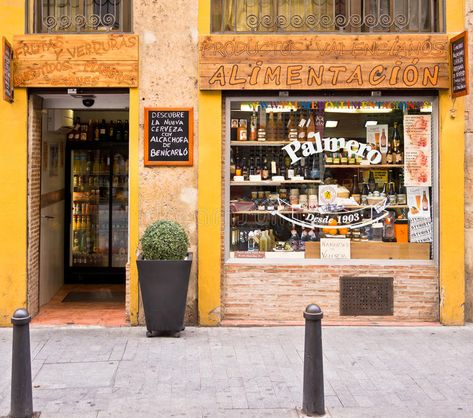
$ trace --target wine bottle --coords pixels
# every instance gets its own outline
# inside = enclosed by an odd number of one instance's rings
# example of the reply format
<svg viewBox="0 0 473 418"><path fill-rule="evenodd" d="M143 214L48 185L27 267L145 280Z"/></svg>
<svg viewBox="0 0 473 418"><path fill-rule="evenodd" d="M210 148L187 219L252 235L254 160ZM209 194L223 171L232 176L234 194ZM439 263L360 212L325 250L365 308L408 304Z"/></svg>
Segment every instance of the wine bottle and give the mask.
<svg viewBox="0 0 473 418"><path fill-rule="evenodd" d="M76 117L76 121L74 129L74 135L73 140L75 141L79 141L81 138L81 128L80 117Z"/></svg>
<svg viewBox="0 0 473 418"><path fill-rule="evenodd" d="M407 203L407 198L406 189L404 185L404 182L402 173L400 173L399 176L398 184L397 199L397 204L400 205L406 205Z"/></svg>
<svg viewBox="0 0 473 418"><path fill-rule="evenodd" d="M389 205L393 206L397 204L397 198L395 190L394 182L390 182L389 184L388 193L388 197Z"/></svg>
<svg viewBox="0 0 473 418"><path fill-rule="evenodd" d="M315 120L312 112L309 112L309 115L306 128L307 134L306 133L307 141L315 142L315 133L316 131Z"/></svg>
<svg viewBox="0 0 473 418"><path fill-rule="evenodd" d="M102 119L102 121L100 125L99 126L99 137L100 141L106 141L107 139L107 135L106 124L105 119Z"/></svg>
<svg viewBox="0 0 473 418"><path fill-rule="evenodd" d="M256 141L257 139L257 115L255 111L254 109L250 119L250 127L249 140L252 141Z"/></svg>
<svg viewBox="0 0 473 418"><path fill-rule="evenodd" d="M307 136L307 120L301 109L300 113L300 117L297 129L297 134L299 142L300 141L305 141Z"/></svg>
<svg viewBox="0 0 473 418"><path fill-rule="evenodd" d="M269 114L268 121L266 129L266 132L268 141L275 141L276 139L276 126L274 118L274 112L268 112Z"/></svg>
<svg viewBox="0 0 473 418"><path fill-rule="evenodd" d="M351 196L359 205L361 202L361 195L358 180L358 175L355 174L353 177L353 183L351 192Z"/></svg>
<svg viewBox="0 0 473 418"><path fill-rule="evenodd" d="M261 172L262 178L262 180L268 180L269 178L269 170L267 157L264 157L263 164Z"/></svg>
<svg viewBox="0 0 473 418"><path fill-rule="evenodd" d="M246 119L240 119L239 125L237 133L237 140L240 141L246 141L247 139L247 123Z"/></svg>
<svg viewBox="0 0 473 418"><path fill-rule="evenodd" d="M238 119L231 119L231 128L230 132L231 136L231 141L237 141L238 121Z"/></svg>
<svg viewBox="0 0 473 418"><path fill-rule="evenodd" d="M291 108L291 114L290 112L289 120L287 125L288 133L288 139L289 141L293 141L297 140L297 127L295 119L294 111Z"/></svg>
<svg viewBox="0 0 473 418"><path fill-rule="evenodd" d="M232 180L236 173L236 165L233 153L233 149L230 149L230 180L231 178Z"/></svg>
<svg viewBox="0 0 473 418"><path fill-rule="evenodd" d="M368 197L370 192L369 187L367 183L363 183L362 189L361 202L362 205L367 205L368 203Z"/></svg>
<svg viewBox="0 0 473 418"><path fill-rule="evenodd" d="M276 127L276 140L282 140L284 137L284 125L281 112L279 112L277 116Z"/></svg>
<svg viewBox="0 0 473 418"><path fill-rule="evenodd" d="M376 184L373 171L370 171L368 182L369 190L372 194L373 193L376 191Z"/></svg>
<svg viewBox="0 0 473 418"><path fill-rule="evenodd" d="M422 204L422 209L424 212L429 210L428 200L427 195L425 191L423 191Z"/></svg>
<svg viewBox="0 0 473 418"><path fill-rule="evenodd" d="M115 127L113 119L112 121L110 121L108 132L108 138L110 141L114 141L115 139Z"/></svg>

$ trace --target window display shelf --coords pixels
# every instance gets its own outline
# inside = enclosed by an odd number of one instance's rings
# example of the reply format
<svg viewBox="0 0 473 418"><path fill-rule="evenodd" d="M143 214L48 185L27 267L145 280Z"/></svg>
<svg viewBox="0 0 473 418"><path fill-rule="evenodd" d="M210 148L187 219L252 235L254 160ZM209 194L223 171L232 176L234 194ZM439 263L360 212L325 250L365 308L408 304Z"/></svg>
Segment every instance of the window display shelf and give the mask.
<svg viewBox="0 0 473 418"><path fill-rule="evenodd" d="M263 210L254 210L252 211L243 211L231 212L232 215L272 215L273 211ZM318 213L310 210L286 210L284 211L278 211L279 213L296 215L299 214L303 214ZM406 209L409 207L406 205L392 205L385 208L390 209ZM345 209L363 209L369 206L346 206Z"/></svg>
<svg viewBox="0 0 473 418"><path fill-rule="evenodd" d="M322 183L321 180L294 180L296 181L290 180L279 181L265 180L260 181L231 181L230 184L232 186L279 186L285 184L318 184Z"/></svg>
<svg viewBox="0 0 473 418"><path fill-rule="evenodd" d="M350 169L379 169L400 168L404 168L404 164L385 164L361 165L353 164L349 165L333 164L327 165L326 163L325 168L327 169L331 168Z"/></svg>

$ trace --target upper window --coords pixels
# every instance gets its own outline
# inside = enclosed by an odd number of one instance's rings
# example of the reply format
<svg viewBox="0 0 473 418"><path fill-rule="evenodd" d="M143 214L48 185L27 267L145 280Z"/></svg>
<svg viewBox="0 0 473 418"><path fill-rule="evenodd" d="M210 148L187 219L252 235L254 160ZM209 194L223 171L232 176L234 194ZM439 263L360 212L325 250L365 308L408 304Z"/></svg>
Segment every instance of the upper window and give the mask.
<svg viewBox="0 0 473 418"><path fill-rule="evenodd" d="M248 33L255 32L277 33L304 32L349 32L353 33L378 32L402 32L415 33L444 32L444 0L212 0L212 32Z"/></svg>
<svg viewBox="0 0 473 418"><path fill-rule="evenodd" d="M28 8L30 15L29 21L30 25L29 31L35 33L71 33L122 32L131 32L131 1L127 0L37 0L32 2L31 6Z"/></svg>

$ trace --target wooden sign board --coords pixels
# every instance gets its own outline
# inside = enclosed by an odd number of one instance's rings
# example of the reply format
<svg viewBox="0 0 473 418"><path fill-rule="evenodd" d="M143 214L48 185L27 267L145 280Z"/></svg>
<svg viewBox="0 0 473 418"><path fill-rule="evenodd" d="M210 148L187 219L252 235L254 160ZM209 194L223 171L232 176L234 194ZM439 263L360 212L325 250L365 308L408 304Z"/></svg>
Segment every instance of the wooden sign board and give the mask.
<svg viewBox="0 0 473 418"><path fill-rule="evenodd" d="M2 58L3 80L2 84L3 86L3 99L8 102L12 103L14 99L13 76L13 49L11 45L4 36L2 39Z"/></svg>
<svg viewBox="0 0 473 418"><path fill-rule="evenodd" d="M350 259L351 257L350 246L351 240L344 238L320 238L320 259Z"/></svg>
<svg viewBox="0 0 473 418"><path fill-rule="evenodd" d="M448 36L441 34L423 35L353 35L349 36L337 35L219 35L201 36L199 44L199 84L201 90L299 90L330 89L416 89L449 88Z"/></svg>
<svg viewBox="0 0 473 418"><path fill-rule="evenodd" d="M452 97L461 97L469 94L469 75L468 52L468 32L466 31L451 39L450 43L451 65L451 81Z"/></svg>
<svg viewBox="0 0 473 418"><path fill-rule="evenodd" d="M95 35L27 35L15 36L13 42L15 57L14 86L21 87L138 87L139 67L139 39L137 35L94 34Z"/></svg>
<svg viewBox="0 0 473 418"><path fill-rule="evenodd" d="M145 166L193 166L193 108L178 109L172 108L145 108L144 148L144 156Z"/></svg>

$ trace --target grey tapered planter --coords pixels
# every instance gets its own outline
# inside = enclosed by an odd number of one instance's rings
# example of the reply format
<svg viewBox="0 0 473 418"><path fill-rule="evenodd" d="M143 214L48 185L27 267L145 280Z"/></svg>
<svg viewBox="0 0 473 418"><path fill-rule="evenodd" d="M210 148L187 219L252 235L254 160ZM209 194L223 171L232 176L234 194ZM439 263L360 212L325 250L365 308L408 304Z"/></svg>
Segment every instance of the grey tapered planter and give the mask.
<svg viewBox="0 0 473 418"><path fill-rule="evenodd" d="M184 329L184 320L189 280L192 261L192 253L188 253L187 259L183 260L137 260L138 273L145 316L147 331L147 336L154 336L165 332L175 334L178 336L180 331Z"/></svg>

